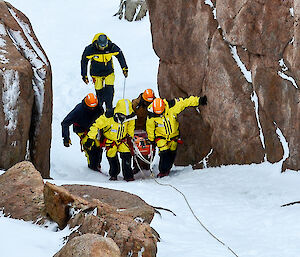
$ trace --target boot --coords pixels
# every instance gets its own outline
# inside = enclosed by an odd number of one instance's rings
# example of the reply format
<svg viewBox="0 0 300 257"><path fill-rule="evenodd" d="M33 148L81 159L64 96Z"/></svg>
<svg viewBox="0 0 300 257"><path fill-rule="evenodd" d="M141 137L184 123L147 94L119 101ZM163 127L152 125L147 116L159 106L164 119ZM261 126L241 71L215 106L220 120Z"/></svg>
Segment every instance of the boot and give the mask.
<svg viewBox="0 0 300 257"><path fill-rule="evenodd" d="M167 172L163 173L160 172L157 176L157 178L161 178L169 175L170 171L169 169Z"/></svg>
<svg viewBox="0 0 300 257"><path fill-rule="evenodd" d="M101 169L101 165L99 164L97 167L91 166L89 163L88 167L93 170L98 172L102 173Z"/></svg>
<svg viewBox="0 0 300 257"><path fill-rule="evenodd" d="M132 178L129 178L125 179L124 177L124 180L128 182L132 181L136 181L135 180L132 176Z"/></svg>

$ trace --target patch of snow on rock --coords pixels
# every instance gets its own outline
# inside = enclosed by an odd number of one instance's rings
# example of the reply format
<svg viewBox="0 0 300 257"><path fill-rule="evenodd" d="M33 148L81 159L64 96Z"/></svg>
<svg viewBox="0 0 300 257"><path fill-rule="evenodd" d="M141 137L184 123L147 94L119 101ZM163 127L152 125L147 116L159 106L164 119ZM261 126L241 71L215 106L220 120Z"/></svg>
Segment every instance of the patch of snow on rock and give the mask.
<svg viewBox="0 0 300 257"><path fill-rule="evenodd" d="M0 24L0 47L3 48L6 46L6 40L1 37L3 36L7 36L6 30L3 24ZM5 64L9 63L9 58L8 60L5 56L6 53L7 55L7 51L3 49L0 49L0 63Z"/></svg>
<svg viewBox="0 0 300 257"><path fill-rule="evenodd" d="M17 71L11 70L4 70L6 71L1 71L1 73L3 77L3 82L2 97L3 107L5 118L6 123L5 127L8 131L10 133L16 129L17 123L17 118L19 110L17 104L20 93L19 79L19 75Z"/></svg>
<svg viewBox="0 0 300 257"><path fill-rule="evenodd" d="M31 35L31 33L30 26L26 23L17 17L16 13L11 9L9 7L9 10L11 14L15 19L22 29L26 37L30 43L34 50L37 54L48 67L48 63L47 60L45 56L41 50L37 45L35 41Z"/></svg>

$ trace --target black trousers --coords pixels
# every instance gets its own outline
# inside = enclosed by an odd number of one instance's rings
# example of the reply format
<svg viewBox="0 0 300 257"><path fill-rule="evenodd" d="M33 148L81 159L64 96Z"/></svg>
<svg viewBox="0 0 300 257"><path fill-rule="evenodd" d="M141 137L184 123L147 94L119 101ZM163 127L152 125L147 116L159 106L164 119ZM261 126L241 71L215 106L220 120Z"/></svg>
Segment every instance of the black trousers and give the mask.
<svg viewBox="0 0 300 257"><path fill-rule="evenodd" d="M160 158L159 163L159 169L160 173L164 174L169 173L175 160L176 154L177 151L165 150L166 151L161 151L159 154Z"/></svg>
<svg viewBox="0 0 300 257"><path fill-rule="evenodd" d="M102 155L103 151L101 147L96 147L94 146L90 149L92 150L86 150L86 154L88 155L88 159L89 161L88 165L91 169L95 170L100 166L102 159Z"/></svg>
<svg viewBox="0 0 300 257"><path fill-rule="evenodd" d="M114 86L112 85L105 85L102 89L98 90L96 90L96 95L98 99L99 105L100 106L102 107L104 102L107 110L112 108L113 99L114 95Z"/></svg>
<svg viewBox="0 0 300 257"><path fill-rule="evenodd" d="M133 177L133 172L131 166L131 157L132 159L131 153L120 153L120 155L122 162L122 170L123 176L125 180L132 179ZM120 172L120 165L118 155L114 156L116 157L107 157L110 166L109 175L112 177L117 177L117 176Z"/></svg>

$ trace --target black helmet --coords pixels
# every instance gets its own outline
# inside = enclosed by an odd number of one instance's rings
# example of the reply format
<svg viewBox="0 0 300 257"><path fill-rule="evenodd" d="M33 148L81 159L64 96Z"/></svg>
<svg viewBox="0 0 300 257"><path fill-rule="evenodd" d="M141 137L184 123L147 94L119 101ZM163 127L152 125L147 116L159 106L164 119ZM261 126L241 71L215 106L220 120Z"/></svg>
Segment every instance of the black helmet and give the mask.
<svg viewBox="0 0 300 257"><path fill-rule="evenodd" d="M97 42L98 47L105 47L103 48L107 47L108 43L108 40L106 35L102 34L98 37Z"/></svg>

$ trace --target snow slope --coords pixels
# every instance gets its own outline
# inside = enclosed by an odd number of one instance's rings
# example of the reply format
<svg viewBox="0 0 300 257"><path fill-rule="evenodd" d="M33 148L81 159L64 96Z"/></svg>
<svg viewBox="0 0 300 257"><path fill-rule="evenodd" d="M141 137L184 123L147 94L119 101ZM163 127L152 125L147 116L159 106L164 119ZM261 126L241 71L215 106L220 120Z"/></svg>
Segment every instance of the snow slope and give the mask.
<svg viewBox="0 0 300 257"><path fill-rule="evenodd" d="M146 88L153 88L157 94L156 78L159 60L153 51L148 17L140 22L129 23L111 16L118 10L119 0L91 0L87 1L73 0L57 1L25 0L12 0L9 2L27 15L31 21L34 30L49 58L53 73L54 111L51 156L51 182L58 185L70 183L94 185L127 191L138 195L150 204L171 209L177 216L162 211L162 217L156 215L151 225L160 235L162 239L158 246L158 257L221 257L234 256L227 247L228 245L239 257L296 257L300 255L299 232L300 204L282 208L281 205L290 202L300 200L300 174L290 171L280 174L281 163L273 164L265 163L258 165L230 166L200 170L193 170L189 167L175 167L170 176L159 180L160 182L173 185L184 193L195 214L211 233L223 242L225 246L212 237L199 223L192 214L182 196L171 187L158 185L148 175L145 179L140 173L136 181L128 183L121 180L114 182L108 181L108 177L88 169L84 155L80 152L79 141L75 135L71 133L72 147L66 149L62 143L60 123L67 113L88 93L95 91L91 85L87 86L81 81L80 70L80 60L84 47L89 44L96 33L105 32L123 51L129 67L129 76L126 82L126 98L133 99ZM0 212L0 240L1 244L0 257L50 257L62 247L64 236L71 232L67 229L56 232L56 226L52 224L47 228L5 217ZM118 62L115 60L116 77L114 102L122 98L124 81ZM103 166L104 172L108 172L108 164L104 156ZM158 157L153 168L157 171Z"/></svg>

